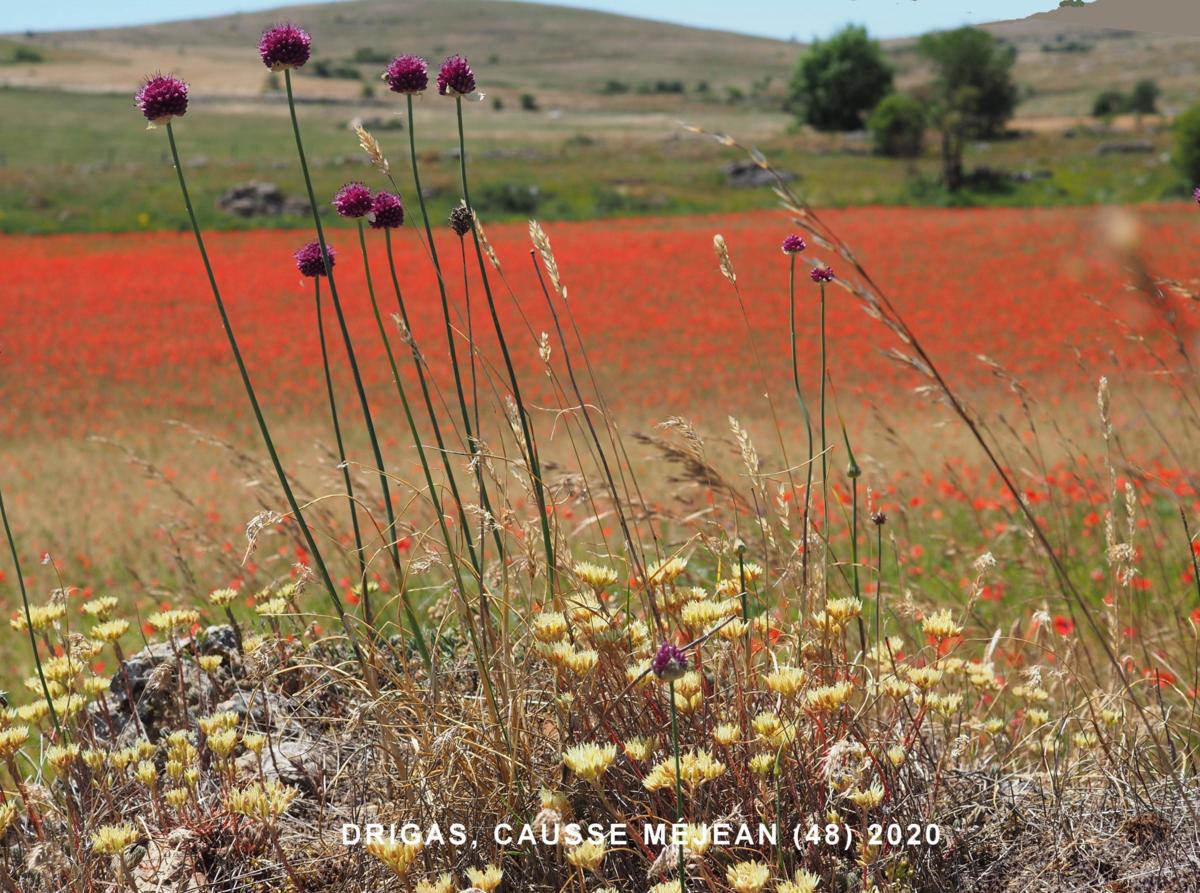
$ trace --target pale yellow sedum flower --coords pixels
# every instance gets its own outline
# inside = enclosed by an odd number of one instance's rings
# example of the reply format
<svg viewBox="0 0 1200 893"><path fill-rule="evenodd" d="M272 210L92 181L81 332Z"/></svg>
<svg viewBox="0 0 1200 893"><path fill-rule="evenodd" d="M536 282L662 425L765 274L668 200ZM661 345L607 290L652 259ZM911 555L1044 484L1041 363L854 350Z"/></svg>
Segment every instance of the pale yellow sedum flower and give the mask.
<svg viewBox="0 0 1200 893"><path fill-rule="evenodd" d="M731 723L723 723L715 727L713 733L714 741L721 746L730 746L742 740L742 730L738 725Z"/></svg>
<svg viewBox="0 0 1200 893"><path fill-rule="evenodd" d="M763 890L770 878L770 870L768 866L758 861L746 861L737 863L728 867L726 873L727 882L735 893L759 893Z"/></svg>
<svg viewBox="0 0 1200 893"><path fill-rule="evenodd" d="M571 747L563 754L563 762L578 778L595 785L616 759L617 751L616 744L601 745L586 743Z"/></svg>
<svg viewBox="0 0 1200 893"><path fill-rule="evenodd" d="M532 631L535 639L546 644L557 642L566 637L568 630L567 622L563 614L556 612L548 612L539 615L533 620Z"/></svg>
<svg viewBox="0 0 1200 893"><path fill-rule="evenodd" d="M85 603L82 607L82 611L89 616L99 620L106 620L118 605L118 599L112 596L103 596L91 600Z"/></svg>
<svg viewBox="0 0 1200 893"><path fill-rule="evenodd" d="M950 609L943 609L935 612L926 617L922 623L922 633L939 641L951 638L960 635L964 627L954 622Z"/></svg>
<svg viewBox="0 0 1200 893"><path fill-rule="evenodd" d="M624 742L623 749L626 757L632 761L637 762L642 762L648 759L654 750L654 743L652 739L641 737L635 737Z"/></svg>
<svg viewBox="0 0 1200 893"><path fill-rule="evenodd" d="M777 893L814 893L819 886L820 877L803 869L798 869L792 881L780 881L776 887Z"/></svg>
<svg viewBox="0 0 1200 893"><path fill-rule="evenodd" d="M588 562L578 562L573 569L573 573L580 582L598 591L616 584L619 578L616 571L608 567Z"/></svg>
<svg viewBox="0 0 1200 893"><path fill-rule="evenodd" d="M766 677L766 686L772 691L786 698L794 698L800 693L806 681L806 673L800 668L784 666L776 669Z"/></svg>
<svg viewBox="0 0 1200 893"><path fill-rule="evenodd" d="M852 789L846 795L859 809L868 810L877 806L882 802L885 793L882 786L877 782L865 789L859 788Z"/></svg>
<svg viewBox="0 0 1200 893"><path fill-rule="evenodd" d="M586 872L596 872L602 864L606 853L605 844L592 840L587 840L570 850L566 857L570 864Z"/></svg>
<svg viewBox="0 0 1200 893"><path fill-rule="evenodd" d="M415 893L454 893L453 877L449 874L445 873L434 879L425 879L418 882L415 889Z"/></svg>
<svg viewBox="0 0 1200 893"><path fill-rule="evenodd" d="M852 686L850 682L844 681L832 685L819 687L809 691L807 698L808 704L812 709L822 712L833 712L841 708L848 700L852 692Z"/></svg>
<svg viewBox="0 0 1200 893"><path fill-rule="evenodd" d="M486 893L493 893L502 881L503 871L495 865L490 864L481 869L467 869L467 875L470 883Z"/></svg>
<svg viewBox="0 0 1200 893"><path fill-rule="evenodd" d="M130 625L128 621L121 619L116 619L100 623L93 627L89 634L91 638L98 642L109 644L114 643L128 632Z"/></svg>
<svg viewBox="0 0 1200 893"><path fill-rule="evenodd" d="M237 598L237 591L231 588L221 588L211 592L208 597L211 604L218 607L229 607Z"/></svg>
<svg viewBox="0 0 1200 893"><path fill-rule="evenodd" d="M110 856L120 854L139 839L139 834L131 824L125 823L118 825L108 825L102 826L92 835L91 842L92 851L97 854Z"/></svg>
<svg viewBox="0 0 1200 893"><path fill-rule="evenodd" d="M365 848L366 852L378 859L398 877L404 878L421 848L419 845L395 841L374 841L366 844Z"/></svg>
<svg viewBox="0 0 1200 893"><path fill-rule="evenodd" d="M298 794L298 790L272 779L264 783L255 782L245 788L230 791L226 800L226 805L232 812L269 823L285 813Z"/></svg>

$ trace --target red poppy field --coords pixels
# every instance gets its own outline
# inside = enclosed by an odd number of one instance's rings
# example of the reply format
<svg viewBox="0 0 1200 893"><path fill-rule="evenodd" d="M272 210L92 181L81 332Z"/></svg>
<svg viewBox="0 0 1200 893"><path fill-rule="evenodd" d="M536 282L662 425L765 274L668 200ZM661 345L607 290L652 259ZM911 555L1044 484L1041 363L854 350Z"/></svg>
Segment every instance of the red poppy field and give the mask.
<svg viewBox="0 0 1200 893"><path fill-rule="evenodd" d="M62 567L86 571L97 561L114 580L141 566L153 569L134 585L150 587L176 570L153 555L172 540L170 515L181 508L173 490L190 495L186 526L206 528L207 552L221 554L221 577L239 577L239 532L256 506L242 487L224 487L234 462L226 451L198 446L167 422L181 421L257 454L260 448L190 235L158 234L8 238L2 355L6 463L22 486L11 496L26 520L29 553L53 552ZM828 219L895 302L953 384L987 405L1015 408L1010 374L1050 410L1052 424L1074 431L1091 423L1096 383L1103 374L1135 393L1143 391L1174 361L1162 322L1129 287L1096 210L921 210L881 208L829 212ZM558 224L549 230L572 307L610 406L624 423L644 426L677 415L720 435L730 414L752 425L769 417L760 374L775 399L783 429L801 435L792 397L788 341L788 262L777 246L788 221L776 213L721 218L679 218ZM282 449L307 465L313 444L329 440L310 279L301 281L290 257L304 233L264 231L210 235L210 251L253 376L274 425L289 433ZM909 508L948 498L977 512L1008 509L995 479L967 482L979 456L953 456L958 437L919 394L925 379L884 354L898 344L845 290L830 288L828 317L830 378L838 415L866 421L855 433L861 442L879 447L885 424L922 449L935 442L961 467L945 473L890 472L892 498L910 500ZM553 326L532 270L526 228L500 225L488 231L505 272L496 296L531 403L547 411L556 406L534 335ZM403 424L369 308L353 231L333 230L340 286L387 448L405 457ZM407 229L396 244L397 267L417 338L445 402L451 389L435 282L421 245ZM1139 210L1145 261L1155 274L1187 285L1196 272L1188 253L1200 232L1200 218L1190 206L1152 206ZM797 285L797 341L801 381L811 394L818 380L817 288L802 273ZM458 244L448 232L440 241L460 332L468 326ZM735 291L721 274L711 245L714 233L724 234L753 332L748 335ZM386 313L395 308L382 242L371 242L375 285ZM1044 484L1074 489L1085 507L1101 490L1079 484L1077 469L1059 466ZM479 282L470 276L473 330L488 352L488 328ZM114 522L141 532L118 544L109 537ZM1181 297L1179 324L1190 338L1190 309ZM155 467L125 461L133 454L151 459ZM341 368L344 401L350 401L349 379ZM333 345L334 366L345 366L339 345Z"/></svg>
<svg viewBox="0 0 1200 893"><path fill-rule="evenodd" d="M208 413L242 415L240 388L190 235L158 233L114 236L14 237L3 240L9 268L2 294L4 435L11 439L36 434L114 433L137 421ZM948 210L880 208L829 212L829 218L960 387L988 388L994 374L977 356L988 355L1051 401L1116 371L1153 372L1154 360L1145 352L1125 349L1126 323L1137 333L1148 321L1104 238L1096 210ZM557 224L549 229L574 311L613 405L640 419L680 413L720 420L729 412L753 414L756 388L747 377L751 357L762 363L773 391L790 385L787 326L787 261L777 248L788 221L773 213L722 218L682 218ZM300 232L263 231L211 235L211 252L250 366L273 412L306 414L323 410L311 286L296 273L290 254L306 237ZM907 406L917 377L882 355L895 344L844 292L831 288L829 315L830 365L835 387L875 404ZM551 329L550 318L532 272L524 226L500 226L489 232L512 292L497 295L501 313L519 327L517 305L536 334ZM397 242L397 265L415 329L436 375L445 349L433 275L410 229ZM1186 280L1196 272L1188 254L1200 231L1200 219L1189 206L1160 206L1141 210L1150 267L1164 277ZM387 368L370 317L354 232L335 229L341 287L367 375L378 385L387 381ZM810 382L816 374L816 288L805 277L797 289L801 375ZM710 245L715 232L725 236L757 342L750 348L735 292L721 276ZM516 337L515 356L534 390L542 379L536 341L526 328ZM465 327L457 244L447 232L441 251L450 260L451 298ZM372 259L382 306L395 309L380 241ZM487 328L480 288L471 281L475 322Z"/></svg>

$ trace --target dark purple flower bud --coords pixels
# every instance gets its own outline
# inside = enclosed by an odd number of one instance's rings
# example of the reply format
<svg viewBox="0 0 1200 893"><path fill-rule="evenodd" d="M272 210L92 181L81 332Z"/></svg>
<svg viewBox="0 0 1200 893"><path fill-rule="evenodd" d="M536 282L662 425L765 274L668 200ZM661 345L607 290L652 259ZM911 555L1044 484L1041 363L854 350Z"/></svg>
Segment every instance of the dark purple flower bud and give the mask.
<svg viewBox="0 0 1200 893"><path fill-rule="evenodd" d="M664 642L657 653L652 663L652 669L656 676L669 682L681 678L687 671L687 661L682 651L668 642Z"/></svg>
<svg viewBox="0 0 1200 893"><path fill-rule="evenodd" d="M827 266L817 266L812 269L810 273L811 280L815 283L825 283L833 281L835 277L831 268Z"/></svg>
<svg viewBox="0 0 1200 893"><path fill-rule="evenodd" d="M415 55L402 55L397 57L392 61L384 72L383 79L388 83L390 90L399 94L411 95L423 93L427 89L429 80L427 63L425 59Z"/></svg>
<svg viewBox="0 0 1200 893"><path fill-rule="evenodd" d="M465 58L460 55L454 55L446 58L441 67L437 79L438 94L445 96L465 96L476 92L476 81L474 72Z"/></svg>
<svg viewBox="0 0 1200 893"><path fill-rule="evenodd" d="M885 512L881 511L873 511L870 516L870 520L877 526L883 526L887 521L887 516Z"/></svg>
<svg viewBox="0 0 1200 893"><path fill-rule="evenodd" d="M188 101L188 85L176 77L168 75L157 74L148 79L136 94L135 101L138 108L149 121L156 124L165 124L175 117L181 117L186 113Z"/></svg>
<svg viewBox="0 0 1200 893"><path fill-rule="evenodd" d="M309 60L311 52L311 37L304 29L291 24L280 24L263 31L258 47L263 64L271 70L276 71L301 67Z"/></svg>
<svg viewBox="0 0 1200 893"><path fill-rule="evenodd" d="M464 205L460 204L451 211L449 218L450 225L455 234L461 238L471 231L474 223L474 216L472 211Z"/></svg>
<svg viewBox="0 0 1200 893"><path fill-rule="evenodd" d="M370 224L373 228L380 229L402 227L405 217L405 211L400 197L392 193L380 191L375 195L369 216Z"/></svg>
<svg viewBox="0 0 1200 893"><path fill-rule="evenodd" d="M332 203L339 215L348 218L359 218L367 216L372 209L373 201L370 189L361 182L354 181L344 184L336 194Z"/></svg>
<svg viewBox="0 0 1200 893"><path fill-rule="evenodd" d="M306 244L294 254L297 269L304 277L315 277L326 275L326 271L322 256L321 246L319 242L314 241ZM330 269L334 266L336 256L333 247L328 247L328 257Z"/></svg>
<svg viewBox="0 0 1200 893"><path fill-rule="evenodd" d="M790 255L798 254L807 248L807 244L803 238L795 234L790 234L784 238L781 246L783 253Z"/></svg>

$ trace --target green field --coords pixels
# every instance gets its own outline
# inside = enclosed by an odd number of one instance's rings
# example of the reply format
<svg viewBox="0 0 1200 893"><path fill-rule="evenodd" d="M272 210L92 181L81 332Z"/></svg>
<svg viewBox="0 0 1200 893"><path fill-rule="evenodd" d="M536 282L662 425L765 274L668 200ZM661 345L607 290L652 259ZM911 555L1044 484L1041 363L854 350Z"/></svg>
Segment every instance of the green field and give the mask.
<svg viewBox="0 0 1200 893"><path fill-rule="evenodd" d="M468 108L468 127L476 134L474 156L478 208L490 219L576 219L600 216L729 211L768 207L775 202L769 188L729 186L724 166L738 157L713 142L686 132L666 118L630 132L606 113L579 113L559 119L479 105ZM815 205L940 204L1049 205L1147 201L1186 196L1188 188L1168 161L1171 133L1148 123L1144 133L1027 134L997 142L974 144L967 153L968 168L987 167L995 176L958 196L948 196L937 184L939 162L931 146L918 162L877 158L861 138L813 136L791 132L784 114L727 114L733 134L740 120L779 167L797 175L799 188ZM185 221L171 179L160 175L168 160L164 135L146 131L129 98L2 88L0 102L7 130L0 154L0 233L120 231L182 227ZM196 104L177 128L192 169L188 172L205 227L305 226L304 217L240 218L217 208L217 199L234 184L252 180L272 181L293 198L303 193L299 169L279 148L290 135L284 107L269 106L251 115ZM313 160L318 194L330 194L344 181L365 176L365 160L349 127L351 109L314 103L300 109ZM450 109L428 98L418 110L419 146L433 208L443 215L456 199L457 164ZM407 131L374 129L395 163L407 165ZM1102 144L1152 141L1153 153L1099 155ZM396 122L397 103L380 107L369 117ZM698 108L693 119L715 122L721 111ZM514 143L511 130L528 121L524 143Z"/></svg>

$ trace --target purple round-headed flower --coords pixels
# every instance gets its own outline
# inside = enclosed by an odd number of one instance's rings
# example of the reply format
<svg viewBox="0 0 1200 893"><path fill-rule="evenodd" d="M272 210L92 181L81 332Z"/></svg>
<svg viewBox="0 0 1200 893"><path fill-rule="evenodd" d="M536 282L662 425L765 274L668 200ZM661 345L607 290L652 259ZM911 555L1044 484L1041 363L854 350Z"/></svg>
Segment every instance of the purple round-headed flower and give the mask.
<svg viewBox="0 0 1200 893"><path fill-rule="evenodd" d="M145 82L135 96L136 106L151 123L165 124L175 117L181 117L186 113L188 102L188 87L185 82L171 75L156 74Z"/></svg>
<svg viewBox="0 0 1200 893"><path fill-rule="evenodd" d="M429 80L428 67L426 60L419 56L407 54L396 57L388 66L383 75L383 79L387 82L391 91L399 94L412 95L423 93L428 87Z"/></svg>
<svg viewBox="0 0 1200 893"><path fill-rule="evenodd" d="M402 226L405 218L404 206L399 196L389 192L380 191L375 195L369 216L370 224L373 228L379 229L398 228Z"/></svg>
<svg viewBox="0 0 1200 893"><path fill-rule="evenodd" d="M1198 204L1200 204L1200 186L1197 186L1193 191L1193 197Z"/></svg>
<svg viewBox="0 0 1200 893"><path fill-rule="evenodd" d="M463 204L458 204L451 212L449 216L449 223L453 232L459 237L462 238L473 229L474 221L474 215L471 209Z"/></svg>
<svg viewBox="0 0 1200 893"><path fill-rule="evenodd" d="M687 673L687 659L681 650L668 642L664 642L658 651L652 663L653 672L659 678L669 682L679 679Z"/></svg>
<svg viewBox="0 0 1200 893"><path fill-rule="evenodd" d="M835 277L833 270L828 266L816 266L811 270L810 275L811 280L815 283L825 283L833 281Z"/></svg>
<svg viewBox="0 0 1200 893"><path fill-rule="evenodd" d="M326 271L319 242L315 241L307 244L295 252L294 256L297 268L303 276L313 278L326 275ZM336 255L333 247L328 247L328 256L330 269L334 266Z"/></svg>
<svg viewBox="0 0 1200 893"><path fill-rule="evenodd" d="M807 244L803 238L796 234L790 234L784 238L781 247L782 252L789 255L801 253L807 248Z"/></svg>
<svg viewBox="0 0 1200 893"><path fill-rule="evenodd" d="M277 71L302 67L309 59L311 54L311 37L306 31L295 25L285 23L266 29L261 36L258 47L263 64L271 70Z"/></svg>
<svg viewBox="0 0 1200 893"><path fill-rule="evenodd" d="M465 96L476 92L476 80L474 72L466 59L462 56L457 54L446 58L442 64L437 77L437 87L439 95L448 96Z"/></svg>
<svg viewBox="0 0 1200 893"><path fill-rule="evenodd" d="M339 215L348 218L361 218L366 216L372 211L373 199L370 189L361 182L353 181L343 185L336 194L332 203Z"/></svg>

